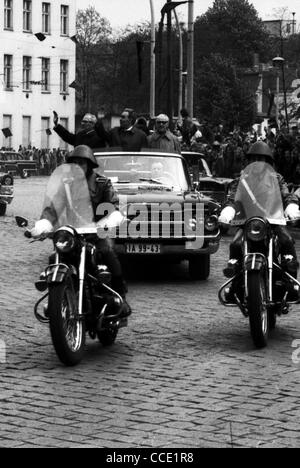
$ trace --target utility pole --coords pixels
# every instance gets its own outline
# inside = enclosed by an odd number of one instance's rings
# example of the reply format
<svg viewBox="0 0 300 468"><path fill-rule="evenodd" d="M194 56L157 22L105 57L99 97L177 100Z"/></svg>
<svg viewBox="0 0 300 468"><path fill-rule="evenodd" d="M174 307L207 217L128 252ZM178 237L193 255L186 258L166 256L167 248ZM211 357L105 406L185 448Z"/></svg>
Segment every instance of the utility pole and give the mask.
<svg viewBox="0 0 300 468"><path fill-rule="evenodd" d="M178 120L180 117L180 110L182 109L183 105L183 43L181 25L179 21L177 13L175 9L174 8L174 13L176 21L178 31L179 35L179 65L178 86Z"/></svg>
<svg viewBox="0 0 300 468"><path fill-rule="evenodd" d="M154 54L155 48L155 18L154 11L153 0L150 0L151 18L151 46L150 57L151 55L150 62L150 109L149 107L150 118L153 119L155 118L155 86L156 82L155 67L155 52Z"/></svg>
<svg viewBox="0 0 300 468"><path fill-rule="evenodd" d="M167 93L167 113L170 119L170 126L172 126L173 114L173 86L172 63L172 12L170 7L167 13L167 88L168 86ZM168 5L172 0L167 0Z"/></svg>
<svg viewBox="0 0 300 468"><path fill-rule="evenodd" d="M187 48L188 46L187 55L187 109L191 118L193 118L194 106L194 46L194 0L189 0L188 5L188 39Z"/></svg>

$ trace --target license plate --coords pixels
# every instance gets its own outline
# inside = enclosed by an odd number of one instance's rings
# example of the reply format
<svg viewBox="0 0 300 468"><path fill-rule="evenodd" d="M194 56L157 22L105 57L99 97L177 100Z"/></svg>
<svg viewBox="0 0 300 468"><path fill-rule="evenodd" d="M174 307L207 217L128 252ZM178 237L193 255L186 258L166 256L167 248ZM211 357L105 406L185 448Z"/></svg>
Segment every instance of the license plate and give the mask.
<svg viewBox="0 0 300 468"><path fill-rule="evenodd" d="M159 254L161 251L161 246L158 244L126 244L126 253L133 254Z"/></svg>

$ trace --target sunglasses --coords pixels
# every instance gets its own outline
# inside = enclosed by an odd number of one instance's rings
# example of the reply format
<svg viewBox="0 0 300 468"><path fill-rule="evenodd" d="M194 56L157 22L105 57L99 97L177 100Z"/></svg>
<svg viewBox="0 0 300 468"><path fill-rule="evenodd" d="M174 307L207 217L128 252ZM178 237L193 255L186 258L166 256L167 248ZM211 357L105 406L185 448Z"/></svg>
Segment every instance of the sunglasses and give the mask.
<svg viewBox="0 0 300 468"><path fill-rule="evenodd" d="M157 121L158 126L159 125L164 124L162 125L168 124L168 122L162 121Z"/></svg>

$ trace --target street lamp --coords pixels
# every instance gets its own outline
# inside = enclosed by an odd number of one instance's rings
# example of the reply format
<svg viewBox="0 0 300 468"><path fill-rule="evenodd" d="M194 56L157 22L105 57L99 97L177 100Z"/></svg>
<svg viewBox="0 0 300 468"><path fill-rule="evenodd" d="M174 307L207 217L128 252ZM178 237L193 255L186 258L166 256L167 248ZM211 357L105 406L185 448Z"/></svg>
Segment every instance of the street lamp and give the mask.
<svg viewBox="0 0 300 468"><path fill-rule="evenodd" d="M286 93L285 78L284 65L285 59L282 57L278 56L272 59L273 65L273 66L277 68L276 92L276 116L277 124L278 126L279 112L279 93L280 89L279 84L279 69L281 69L282 73L282 82L283 86L284 102L285 114L287 129L289 132L289 122L287 108L287 100Z"/></svg>

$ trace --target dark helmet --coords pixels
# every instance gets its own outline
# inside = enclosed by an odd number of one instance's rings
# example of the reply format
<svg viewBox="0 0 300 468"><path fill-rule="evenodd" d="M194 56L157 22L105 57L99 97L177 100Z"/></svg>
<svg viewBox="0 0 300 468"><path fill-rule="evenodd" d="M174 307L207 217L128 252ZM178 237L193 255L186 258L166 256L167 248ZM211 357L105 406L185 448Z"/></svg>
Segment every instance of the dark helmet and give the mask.
<svg viewBox="0 0 300 468"><path fill-rule="evenodd" d="M87 160L90 164L92 168L94 168L98 167L98 164L91 148L86 145L80 145L75 147L72 153L67 157L67 162L72 164L72 160L76 158L81 158Z"/></svg>
<svg viewBox="0 0 300 468"><path fill-rule="evenodd" d="M263 156L272 163L274 162L274 157L272 149L270 148L268 144L262 141L258 141L256 142L250 146L249 150L247 153L247 159L251 159L251 156Z"/></svg>

